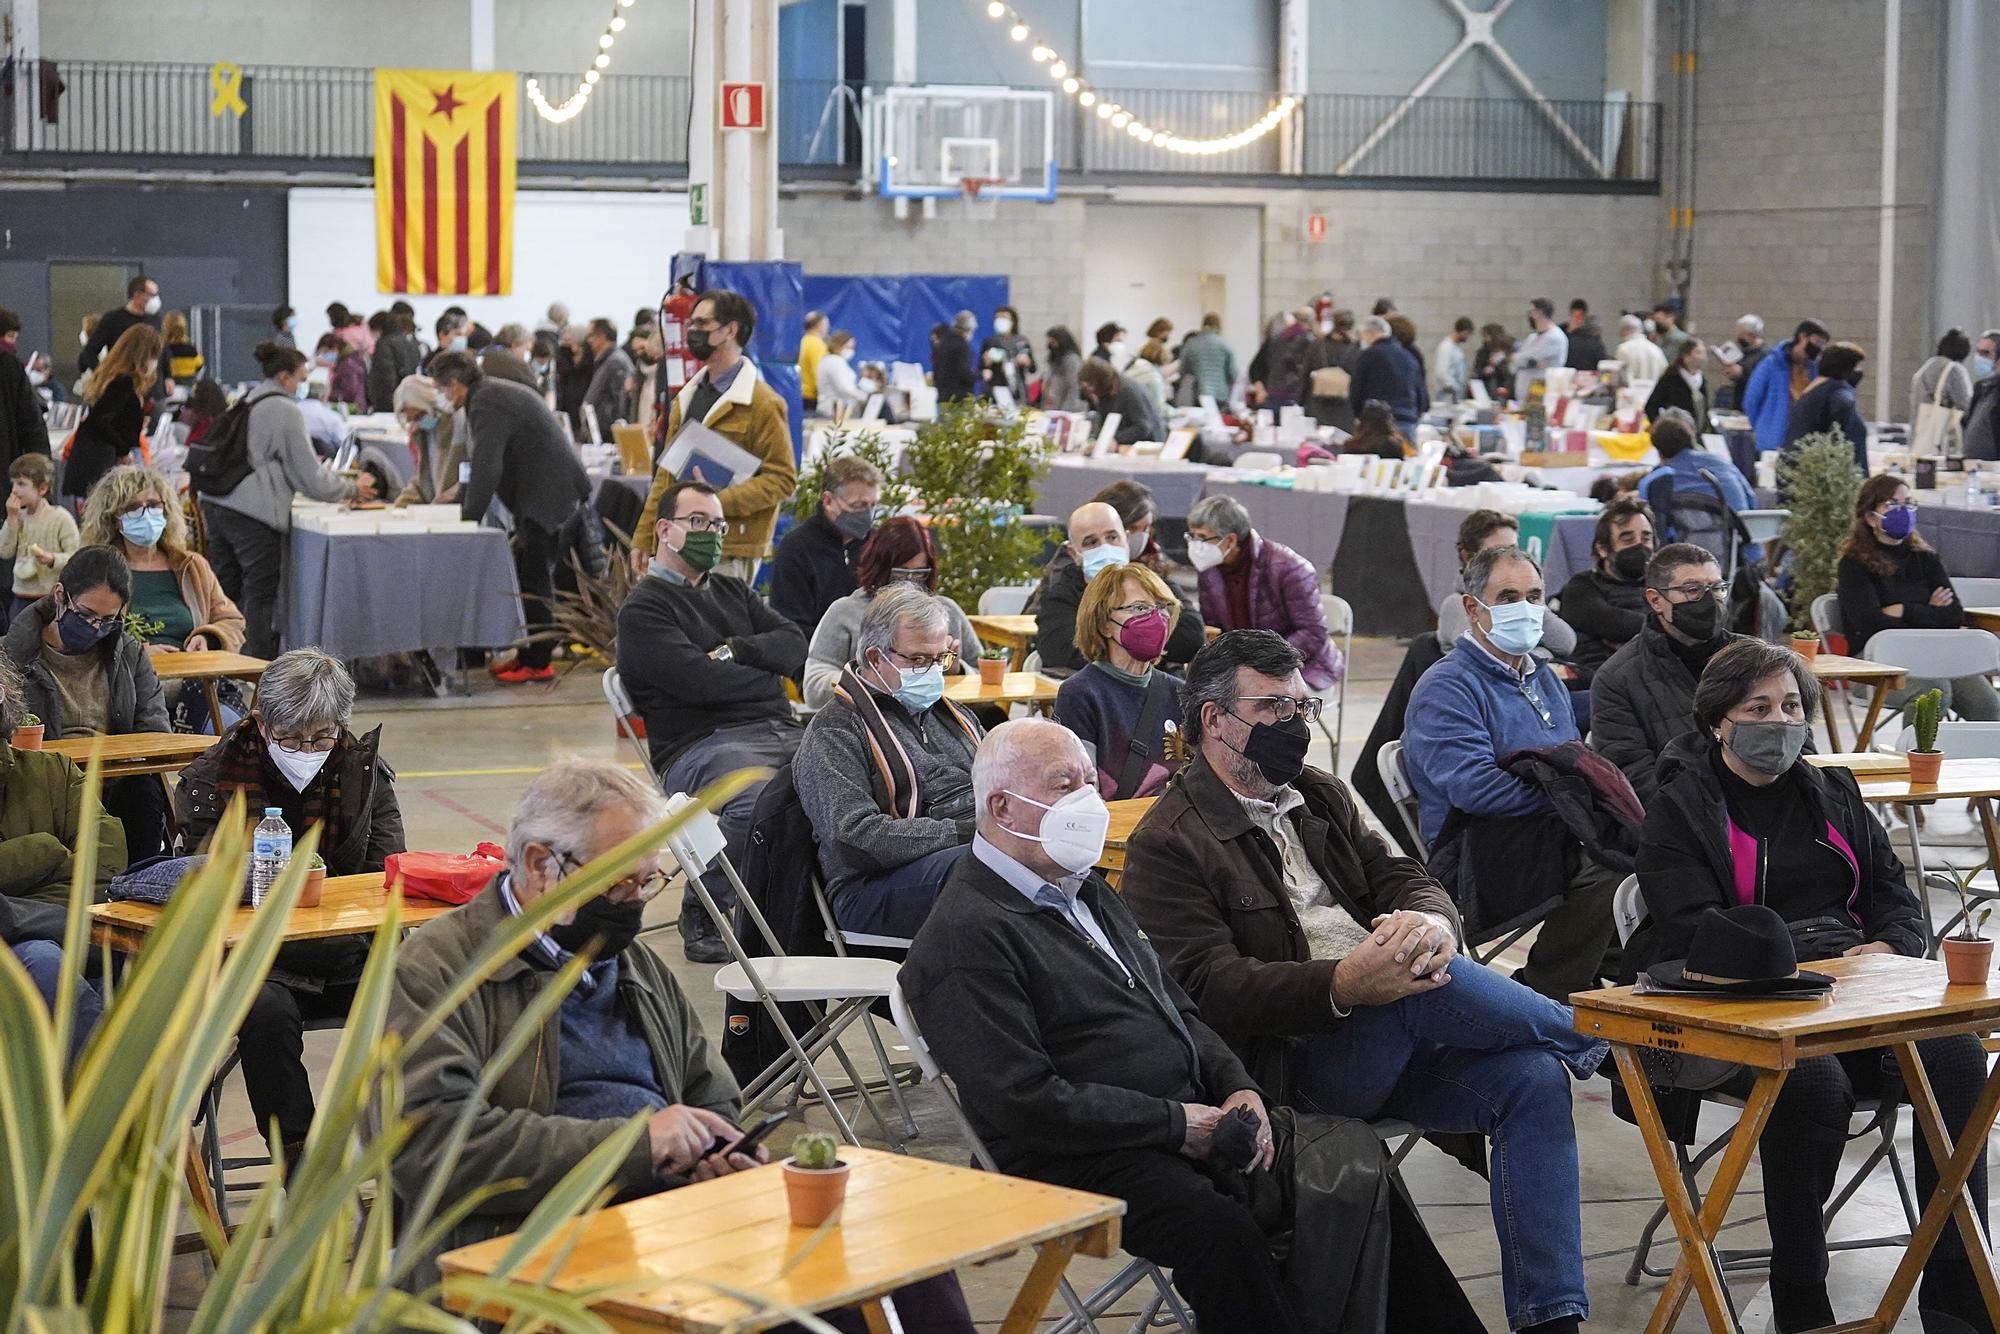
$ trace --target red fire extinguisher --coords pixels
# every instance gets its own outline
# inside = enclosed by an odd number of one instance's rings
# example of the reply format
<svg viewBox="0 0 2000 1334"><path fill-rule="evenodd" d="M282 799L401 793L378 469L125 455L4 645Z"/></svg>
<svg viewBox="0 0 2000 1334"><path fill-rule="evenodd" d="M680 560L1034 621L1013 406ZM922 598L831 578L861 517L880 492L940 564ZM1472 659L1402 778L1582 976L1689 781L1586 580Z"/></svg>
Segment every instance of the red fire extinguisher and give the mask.
<svg viewBox="0 0 2000 1334"><path fill-rule="evenodd" d="M662 300L660 331L663 350L663 366L667 371L666 382L657 400L652 432L655 440L663 442L672 398L703 367L703 361L688 352L686 326L700 298L684 283Z"/></svg>

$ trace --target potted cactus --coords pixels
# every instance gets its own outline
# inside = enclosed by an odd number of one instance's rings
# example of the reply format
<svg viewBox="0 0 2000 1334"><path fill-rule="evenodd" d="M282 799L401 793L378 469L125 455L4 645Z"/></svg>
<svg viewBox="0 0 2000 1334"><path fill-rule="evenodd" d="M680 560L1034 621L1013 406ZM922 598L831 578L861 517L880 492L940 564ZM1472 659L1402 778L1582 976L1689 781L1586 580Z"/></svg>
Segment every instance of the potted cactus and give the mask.
<svg viewBox="0 0 2000 1334"><path fill-rule="evenodd" d="M1010 665L1011 651L1004 647L989 647L982 650L978 665L979 676L982 686L993 687L1001 685Z"/></svg>
<svg viewBox="0 0 2000 1334"><path fill-rule="evenodd" d="M1821 647L1821 638L1818 632L1812 629L1802 629L1791 632L1791 648L1809 663L1815 659Z"/></svg>
<svg viewBox="0 0 2000 1334"><path fill-rule="evenodd" d="M328 871L325 861L319 854L315 853L312 858L307 876L298 901L299 907L315 907L320 904Z"/></svg>
<svg viewBox="0 0 2000 1334"><path fill-rule="evenodd" d="M43 750L44 732L44 723L35 713L28 713L10 735L10 744L16 748L26 750Z"/></svg>
<svg viewBox="0 0 2000 1334"><path fill-rule="evenodd" d="M1935 746L1942 707L1942 691L1934 688L1920 694L1911 702L1913 731L1917 747L1907 754L1910 781L1914 784L1935 784L1938 780L1943 755Z"/></svg>
<svg viewBox="0 0 2000 1334"><path fill-rule="evenodd" d="M1983 864L1972 868L1951 870L1948 877L1960 904L1960 928L1942 940L1942 953L1947 969L1948 980L1953 984L1981 985L1990 979L1994 942L1983 934L1992 912L1991 906L1983 908L1975 916L1973 899L1970 889L1972 880L1987 867Z"/></svg>
<svg viewBox="0 0 2000 1334"><path fill-rule="evenodd" d="M839 1143L832 1135L821 1132L803 1132L793 1140L791 1157L782 1163L791 1222L797 1227L818 1227L836 1212L843 1203L850 1166L839 1160Z"/></svg>

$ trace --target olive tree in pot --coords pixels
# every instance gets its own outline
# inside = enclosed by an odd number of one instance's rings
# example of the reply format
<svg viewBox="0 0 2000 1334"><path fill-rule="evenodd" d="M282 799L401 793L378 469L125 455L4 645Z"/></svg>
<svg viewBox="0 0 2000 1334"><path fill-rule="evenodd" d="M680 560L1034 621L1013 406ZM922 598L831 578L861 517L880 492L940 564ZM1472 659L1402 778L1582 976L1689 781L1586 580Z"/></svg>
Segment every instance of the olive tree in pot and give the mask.
<svg viewBox="0 0 2000 1334"><path fill-rule="evenodd" d="M797 1227L819 1227L842 1206L850 1166L839 1159L839 1143L832 1135L821 1132L803 1132L793 1140L791 1157L782 1163L791 1222Z"/></svg>
<svg viewBox="0 0 2000 1334"><path fill-rule="evenodd" d="M1820 433L1803 437L1796 449L1780 456L1777 473L1780 492L1789 511L1781 536L1792 584L1788 597L1794 629L1811 628L1811 604L1816 597L1836 591L1839 548L1853 522L1855 501L1862 479L1854 464L1852 447L1838 434Z"/></svg>
<svg viewBox="0 0 2000 1334"><path fill-rule="evenodd" d="M1947 874L1934 873L1926 879L1940 879L1948 882L1959 902L1958 928L1942 939L1942 951L1949 981L1954 984L1984 984L1990 977L1994 942L1983 933L1992 912L1990 905L1974 913L1975 900L1971 890L1972 880L1986 868L1986 863L1968 869L1953 869Z"/></svg>
<svg viewBox="0 0 2000 1334"><path fill-rule="evenodd" d="M1907 754L1910 781L1914 784L1934 784L1938 781L1943 755L1935 746L1942 707L1942 691L1934 688L1918 695L1912 702L1912 725L1916 747Z"/></svg>

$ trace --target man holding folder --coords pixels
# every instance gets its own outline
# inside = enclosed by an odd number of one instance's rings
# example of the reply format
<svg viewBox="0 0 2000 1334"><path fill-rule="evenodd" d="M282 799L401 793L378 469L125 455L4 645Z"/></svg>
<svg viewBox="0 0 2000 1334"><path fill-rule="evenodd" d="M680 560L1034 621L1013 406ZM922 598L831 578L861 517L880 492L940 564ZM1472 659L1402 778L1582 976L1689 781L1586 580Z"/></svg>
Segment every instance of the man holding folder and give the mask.
<svg viewBox="0 0 2000 1334"><path fill-rule="evenodd" d="M658 461L651 489L634 533L634 568L643 572L650 559L661 498L683 470L717 489L729 528L717 570L752 584L770 547L778 513L796 491L797 474L783 399L765 383L743 352L755 329L756 312L746 298L732 291L716 290L702 294L686 325L688 351L703 361L702 369L677 393L669 412L666 450Z"/></svg>

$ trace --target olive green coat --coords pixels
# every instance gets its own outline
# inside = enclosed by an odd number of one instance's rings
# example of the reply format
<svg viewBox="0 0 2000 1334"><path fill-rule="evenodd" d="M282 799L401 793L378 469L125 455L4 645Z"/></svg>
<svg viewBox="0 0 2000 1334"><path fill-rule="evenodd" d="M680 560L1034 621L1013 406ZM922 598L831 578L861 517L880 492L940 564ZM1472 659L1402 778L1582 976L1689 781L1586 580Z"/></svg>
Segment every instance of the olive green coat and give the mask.
<svg viewBox="0 0 2000 1334"><path fill-rule="evenodd" d="M0 744L0 895L58 901L67 899L82 823L83 773L68 757L48 751L26 751ZM127 855L123 828L117 818L98 812L97 864L92 901L103 901L111 878L126 867Z"/></svg>

